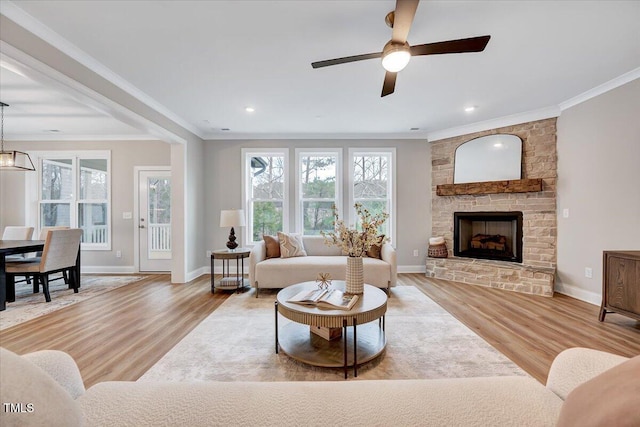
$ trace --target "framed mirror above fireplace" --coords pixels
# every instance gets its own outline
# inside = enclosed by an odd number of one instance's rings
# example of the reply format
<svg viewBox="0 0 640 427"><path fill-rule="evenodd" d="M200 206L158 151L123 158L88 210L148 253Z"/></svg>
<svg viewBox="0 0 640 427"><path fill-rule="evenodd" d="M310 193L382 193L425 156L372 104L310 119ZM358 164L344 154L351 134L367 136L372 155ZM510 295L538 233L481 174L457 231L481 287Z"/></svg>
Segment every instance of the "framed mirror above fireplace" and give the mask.
<svg viewBox="0 0 640 427"><path fill-rule="evenodd" d="M522 176L522 141L519 136L508 134L493 134L469 140L458 147L455 152L454 167L454 184L508 180L519 180Z"/></svg>
<svg viewBox="0 0 640 427"><path fill-rule="evenodd" d="M454 256L522 263L523 216L522 212L514 211L510 212L454 212Z"/></svg>

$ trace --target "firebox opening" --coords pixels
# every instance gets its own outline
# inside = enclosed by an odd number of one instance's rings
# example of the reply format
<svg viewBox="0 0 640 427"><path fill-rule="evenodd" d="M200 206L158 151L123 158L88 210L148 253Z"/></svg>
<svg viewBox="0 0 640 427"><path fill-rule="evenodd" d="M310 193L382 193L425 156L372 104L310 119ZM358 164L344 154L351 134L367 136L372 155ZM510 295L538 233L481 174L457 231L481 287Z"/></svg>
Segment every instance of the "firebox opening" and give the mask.
<svg viewBox="0 0 640 427"><path fill-rule="evenodd" d="M498 260L522 263L522 212L454 212L454 256Z"/></svg>

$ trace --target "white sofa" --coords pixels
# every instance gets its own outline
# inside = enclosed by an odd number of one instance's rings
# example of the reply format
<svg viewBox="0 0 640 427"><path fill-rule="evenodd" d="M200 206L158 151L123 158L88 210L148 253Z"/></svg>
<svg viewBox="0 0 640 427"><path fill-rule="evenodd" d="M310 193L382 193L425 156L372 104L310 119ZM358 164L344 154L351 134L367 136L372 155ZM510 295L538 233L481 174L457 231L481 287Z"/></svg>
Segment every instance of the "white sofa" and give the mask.
<svg viewBox="0 0 640 427"><path fill-rule="evenodd" d="M249 259L249 279L252 287L256 288L256 298L260 288L282 288L305 281L314 281L319 273L330 273L334 280L345 280L347 257L343 255L340 247L325 245L323 236L303 236L303 243L307 256L286 258L266 258L266 247L264 241L258 243L252 248ZM397 271L396 252L391 244L385 243L381 249L381 259L370 258L366 257L363 259L365 283L384 289L388 292L389 288L395 286L397 281Z"/></svg>
<svg viewBox="0 0 640 427"><path fill-rule="evenodd" d="M5 408L0 414L0 423L3 427L14 426L156 426L378 426L554 426L565 411L563 404L568 394L577 386L605 371L612 372L626 365L626 358L598 351L580 348L565 350L554 361L545 386L528 376L425 380L370 380L295 382L202 382L182 383L160 382L102 382L86 390L74 360L65 353L53 350L42 351L20 356L0 347L0 397ZM608 400L625 401L609 389L602 395L586 389L590 396L595 394L601 406L593 409L602 417L607 416ZM631 421L640 419L637 393L626 410L631 410ZM617 373L628 376L637 374L640 364L636 363L631 368ZM620 404L608 406L618 413L622 410ZM625 386L618 378L615 386L624 390ZM16 405L7 410L7 403Z"/></svg>

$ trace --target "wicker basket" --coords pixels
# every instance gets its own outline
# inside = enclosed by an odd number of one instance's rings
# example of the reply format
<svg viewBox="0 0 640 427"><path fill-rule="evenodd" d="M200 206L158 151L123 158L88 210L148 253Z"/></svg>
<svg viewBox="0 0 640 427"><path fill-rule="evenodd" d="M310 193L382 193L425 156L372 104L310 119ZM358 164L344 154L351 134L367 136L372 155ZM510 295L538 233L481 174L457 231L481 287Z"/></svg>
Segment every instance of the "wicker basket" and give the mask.
<svg viewBox="0 0 640 427"><path fill-rule="evenodd" d="M428 257L437 258L447 258L448 256L448 252L447 248L446 243L441 243L443 244L433 245L429 245L428 250Z"/></svg>

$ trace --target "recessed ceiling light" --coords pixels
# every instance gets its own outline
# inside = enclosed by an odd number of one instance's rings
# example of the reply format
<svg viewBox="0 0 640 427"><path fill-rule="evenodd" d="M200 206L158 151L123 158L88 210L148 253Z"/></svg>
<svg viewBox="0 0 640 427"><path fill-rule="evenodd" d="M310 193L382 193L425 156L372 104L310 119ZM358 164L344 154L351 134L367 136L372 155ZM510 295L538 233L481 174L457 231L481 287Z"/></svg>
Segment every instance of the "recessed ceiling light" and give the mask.
<svg viewBox="0 0 640 427"><path fill-rule="evenodd" d="M248 107L245 107L245 111L251 113L255 111L255 108L250 106L246 106Z"/></svg>
<svg viewBox="0 0 640 427"><path fill-rule="evenodd" d="M221 128L221 131L230 131L230 128Z"/></svg>
<svg viewBox="0 0 640 427"><path fill-rule="evenodd" d="M469 107L465 107L464 110L466 112L471 112L473 111L478 107L474 106L467 106Z"/></svg>
<svg viewBox="0 0 640 427"><path fill-rule="evenodd" d="M413 127L409 129L412 131L416 131L420 129L419 127Z"/></svg>
<svg viewBox="0 0 640 427"><path fill-rule="evenodd" d="M44 132L51 133L58 133L61 131L57 129L45 129Z"/></svg>

